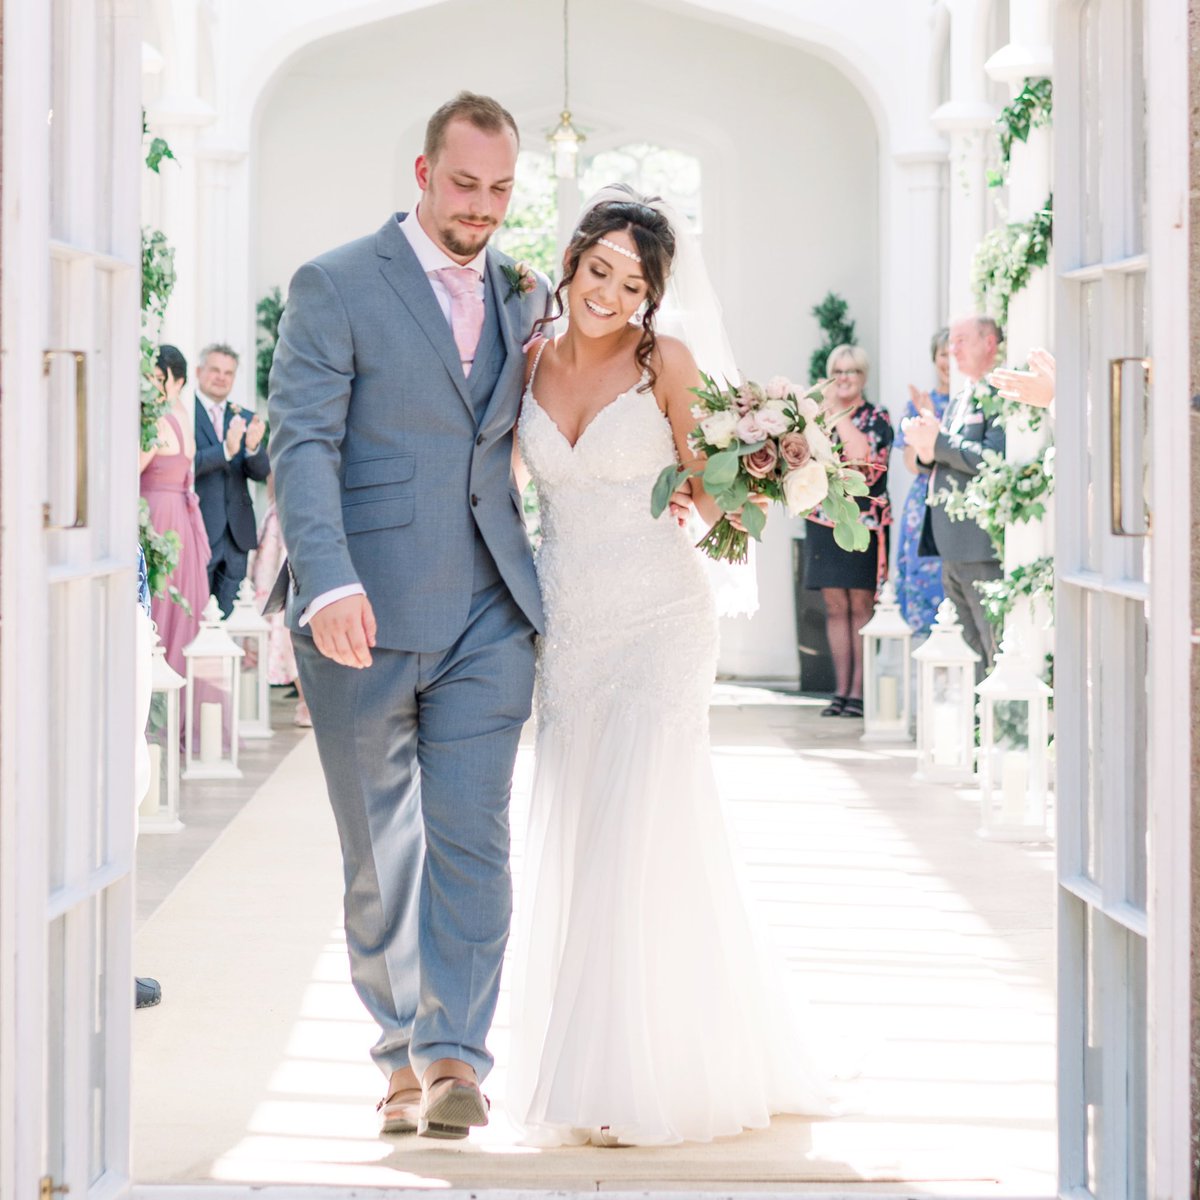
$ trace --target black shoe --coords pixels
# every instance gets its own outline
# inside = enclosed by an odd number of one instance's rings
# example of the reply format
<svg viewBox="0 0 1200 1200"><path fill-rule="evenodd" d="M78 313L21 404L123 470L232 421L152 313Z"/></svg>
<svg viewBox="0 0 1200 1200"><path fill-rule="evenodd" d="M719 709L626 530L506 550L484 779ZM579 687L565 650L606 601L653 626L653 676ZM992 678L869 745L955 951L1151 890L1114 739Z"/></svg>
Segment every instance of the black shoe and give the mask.
<svg viewBox="0 0 1200 1200"><path fill-rule="evenodd" d="M135 1008L140 1009L155 1006L161 1002L162 996L161 987L158 981L152 978L144 977L136 977L136 995Z"/></svg>
<svg viewBox="0 0 1200 1200"><path fill-rule="evenodd" d="M846 698L842 696L836 695L831 698L831 702L821 712L821 717L836 717L842 714L847 702Z"/></svg>
<svg viewBox="0 0 1200 1200"><path fill-rule="evenodd" d="M841 715L847 718L857 718L861 719L864 715L863 702L862 698L846 698Z"/></svg>

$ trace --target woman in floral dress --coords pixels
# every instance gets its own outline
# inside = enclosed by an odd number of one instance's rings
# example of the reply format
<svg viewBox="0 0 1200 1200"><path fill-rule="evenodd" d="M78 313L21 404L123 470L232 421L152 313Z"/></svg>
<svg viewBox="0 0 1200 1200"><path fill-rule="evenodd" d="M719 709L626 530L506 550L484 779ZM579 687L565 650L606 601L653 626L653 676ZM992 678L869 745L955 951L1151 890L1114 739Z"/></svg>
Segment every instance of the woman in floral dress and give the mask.
<svg viewBox="0 0 1200 1200"><path fill-rule="evenodd" d="M887 412L868 401L864 392L870 359L860 347L844 344L831 351L825 368L832 381L822 405L830 419L838 417L832 428L835 446L845 462L864 472L870 494L859 498L863 524L872 531L868 551L845 551L834 541L832 523L819 507L808 517L805 542L805 588L822 592L826 613L826 627L835 673L836 690L822 716L863 717L863 669L860 630L871 617L878 586L887 575L888 529L892 520L887 491L887 465L894 434Z"/></svg>
<svg viewBox="0 0 1200 1200"><path fill-rule="evenodd" d="M914 449L906 445L903 429L906 420L924 411L931 412L940 420L948 402L950 362L948 346L949 331L943 327L931 340L931 354L937 375L937 386L927 393L909 385L910 399L901 420L895 446L904 450L904 462L915 477L904 503L900 520L896 579L898 599L902 615L916 634L927 636L943 596L940 557L920 555L919 548L925 516L930 468L919 463Z"/></svg>

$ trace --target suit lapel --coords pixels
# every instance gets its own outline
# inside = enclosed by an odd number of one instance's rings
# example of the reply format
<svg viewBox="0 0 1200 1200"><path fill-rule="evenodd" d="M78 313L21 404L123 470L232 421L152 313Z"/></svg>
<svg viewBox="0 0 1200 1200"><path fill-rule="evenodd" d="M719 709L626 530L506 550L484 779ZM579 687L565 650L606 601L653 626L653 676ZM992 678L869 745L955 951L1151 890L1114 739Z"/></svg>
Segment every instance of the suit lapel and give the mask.
<svg viewBox="0 0 1200 1200"><path fill-rule="evenodd" d="M197 446L203 441L209 444L217 444L217 438L206 406L201 396L197 393L194 398L194 410L196 417L193 423Z"/></svg>
<svg viewBox="0 0 1200 1200"><path fill-rule="evenodd" d="M503 414L502 398L510 393L513 373L522 369L524 360L513 324L513 305L508 298L509 284L503 272L497 255L489 247L486 257L490 296L495 300L505 359L487 407L480 423L480 430L485 429ZM511 298L517 303L514 311L519 311L521 296Z"/></svg>
<svg viewBox="0 0 1200 1200"><path fill-rule="evenodd" d="M376 239L376 250L383 260L381 270L384 277L414 318L442 360L464 403L473 414L474 410L466 378L463 373L459 352L450 327L435 297L430 282L394 216L380 229Z"/></svg>

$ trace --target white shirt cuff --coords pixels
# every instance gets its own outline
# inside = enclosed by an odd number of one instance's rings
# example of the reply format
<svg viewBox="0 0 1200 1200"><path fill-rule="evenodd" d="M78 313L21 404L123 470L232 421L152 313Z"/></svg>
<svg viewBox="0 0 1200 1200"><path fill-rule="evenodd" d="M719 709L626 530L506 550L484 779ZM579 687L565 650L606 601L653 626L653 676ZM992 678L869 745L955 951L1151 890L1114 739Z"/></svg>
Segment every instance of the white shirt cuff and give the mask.
<svg viewBox="0 0 1200 1200"><path fill-rule="evenodd" d="M306 627L314 616L324 608L342 599L355 595L365 595L365 589L359 584L354 584L332 589L316 597L307 607L301 615L298 623L301 628Z"/></svg>

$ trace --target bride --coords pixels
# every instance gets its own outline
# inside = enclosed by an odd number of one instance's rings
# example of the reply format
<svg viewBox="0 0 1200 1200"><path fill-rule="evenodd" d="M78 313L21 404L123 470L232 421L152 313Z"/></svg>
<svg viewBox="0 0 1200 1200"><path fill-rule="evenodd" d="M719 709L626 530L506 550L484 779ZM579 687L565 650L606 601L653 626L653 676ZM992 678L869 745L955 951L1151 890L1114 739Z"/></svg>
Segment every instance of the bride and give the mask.
<svg viewBox="0 0 1200 1200"><path fill-rule="evenodd" d="M825 1089L755 941L739 887L709 757L708 709L717 656L717 620L703 562L678 522L650 517L651 486L665 464L696 459L687 442L698 369L685 343L654 333L683 229L673 226L660 203L611 187L590 202L569 244L557 297L569 316L563 335L530 347L517 447L541 500L542 540L536 563L548 622L539 654L535 775L517 927L510 1107L534 1144L658 1145L709 1139L768 1124L770 1113L828 1113ZM709 524L720 512L695 478L690 502Z"/></svg>

